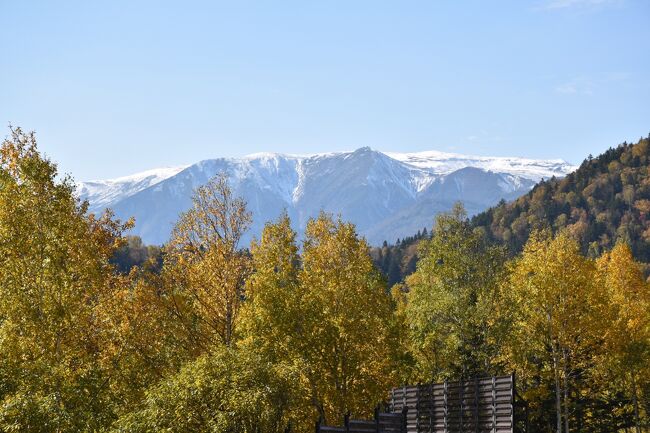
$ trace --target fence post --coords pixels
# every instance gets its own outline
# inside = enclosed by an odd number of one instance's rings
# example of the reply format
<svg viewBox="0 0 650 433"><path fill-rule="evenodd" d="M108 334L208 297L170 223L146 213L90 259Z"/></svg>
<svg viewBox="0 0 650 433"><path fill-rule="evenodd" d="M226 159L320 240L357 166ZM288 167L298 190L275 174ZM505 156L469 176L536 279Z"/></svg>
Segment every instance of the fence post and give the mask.
<svg viewBox="0 0 650 433"><path fill-rule="evenodd" d="M380 423L379 419L380 407L381 406L377 405L374 410L375 429L375 433L380 433Z"/></svg>
<svg viewBox="0 0 650 433"><path fill-rule="evenodd" d="M496 379L493 375L492 380L492 433L496 433Z"/></svg>
<svg viewBox="0 0 650 433"><path fill-rule="evenodd" d="M465 387L465 382L461 375L461 378L459 382L458 382L460 386L459 392L460 398L460 414L459 429L460 433L463 433L463 424L464 418L463 420L465 397L464 389Z"/></svg>
<svg viewBox="0 0 650 433"><path fill-rule="evenodd" d="M430 410L430 414L429 421L430 427L429 431L430 433L434 433L435 419L435 412L434 408L435 404L434 389L434 385L432 381L429 385L429 390Z"/></svg>
<svg viewBox="0 0 650 433"><path fill-rule="evenodd" d="M407 421L408 407L406 406L405 405L402 409L402 423L401 432L403 433L407 433L407 430L408 426Z"/></svg>
<svg viewBox="0 0 650 433"><path fill-rule="evenodd" d="M515 374L516 373L512 372L511 377L511 405L512 409L511 412L511 424L513 432L515 431L515 425L516 421L515 414L515 394L516 390L515 385ZM560 416L560 414L557 415Z"/></svg>
<svg viewBox="0 0 650 433"><path fill-rule="evenodd" d="M350 414L348 411L344 416L344 423L345 431L348 432L349 432L349 422Z"/></svg>
<svg viewBox="0 0 650 433"><path fill-rule="evenodd" d="M315 423L315 433L320 433L320 429L321 421L320 415L318 419Z"/></svg>
<svg viewBox="0 0 650 433"><path fill-rule="evenodd" d="M416 415L415 413L416 421L416 432L419 433L420 431L420 415L419 411L420 401L420 389L421 385L419 381L416 388L416 396L415 409Z"/></svg>
<svg viewBox="0 0 650 433"><path fill-rule="evenodd" d="M477 376L475 376L475 400L474 404L475 418L475 433L479 433L479 384L479 380Z"/></svg>
<svg viewBox="0 0 650 433"><path fill-rule="evenodd" d="M443 413L444 419L444 433L448 433L448 383L446 379L445 378L443 391L444 409Z"/></svg>

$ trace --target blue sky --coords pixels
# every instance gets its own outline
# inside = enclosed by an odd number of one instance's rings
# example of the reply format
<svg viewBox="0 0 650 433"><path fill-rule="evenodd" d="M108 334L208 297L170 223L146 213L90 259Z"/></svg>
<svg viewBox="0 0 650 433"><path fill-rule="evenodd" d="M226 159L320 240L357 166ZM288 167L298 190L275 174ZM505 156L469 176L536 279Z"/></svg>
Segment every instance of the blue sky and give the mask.
<svg viewBox="0 0 650 433"><path fill-rule="evenodd" d="M625 140L631 141L650 133L650 2L643 0L446 1L270 1L248 2L176 1L41 2L0 0L0 120L6 132L8 122L37 132L41 149L78 180L114 177L154 167L192 163L202 159L265 151L304 153L354 149L363 146L392 151L438 150L485 155L506 155L565 159L575 163Z"/></svg>

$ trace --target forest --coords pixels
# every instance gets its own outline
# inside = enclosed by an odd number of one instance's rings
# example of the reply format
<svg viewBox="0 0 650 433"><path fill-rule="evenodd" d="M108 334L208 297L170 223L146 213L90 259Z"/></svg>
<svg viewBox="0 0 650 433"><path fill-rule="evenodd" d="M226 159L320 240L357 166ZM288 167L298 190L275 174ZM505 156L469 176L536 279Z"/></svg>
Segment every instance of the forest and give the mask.
<svg viewBox="0 0 650 433"><path fill-rule="evenodd" d="M575 172L561 179L552 178L536 185L529 193L510 203L502 202L497 206L473 218L474 226L484 228L489 238L503 243L516 253L522 250L531 232L543 228L556 232L567 230L580 244L582 252L593 259L621 242L628 244L635 258L644 263L650 263L650 227L648 217L650 210L650 135L634 144L624 143L607 151L595 158L590 155Z"/></svg>
<svg viewBox="0 0 650 433"><path fill-rule="evenodd" d="M409 247L409 275L386 278L375 263L388 252L373 250L350 223L324 213L311 220L299 238L286 214L266 225L260 237L247 246L239 242L252 221L245 203L230 190L226 175L219 175L195 191L192 208L180 215L168 244L150 248L125 235L136 221L117 221L109 211L95 216L76 198L74 181L38 150L35 135L14 127L0 147L0 432L311 432L317 419L338 425L346 414L369 419L375 406L386 399L391 388L403 384L516 373L519 392L530 405L530 432L638 432L650 430L650 287L645 277L648 244L646 215L650 189L648 139L620 147L585 163L571 177L541 183L526 196L470 220L460 203L449 213L438 215L429 230L401 243Z"/></svg>

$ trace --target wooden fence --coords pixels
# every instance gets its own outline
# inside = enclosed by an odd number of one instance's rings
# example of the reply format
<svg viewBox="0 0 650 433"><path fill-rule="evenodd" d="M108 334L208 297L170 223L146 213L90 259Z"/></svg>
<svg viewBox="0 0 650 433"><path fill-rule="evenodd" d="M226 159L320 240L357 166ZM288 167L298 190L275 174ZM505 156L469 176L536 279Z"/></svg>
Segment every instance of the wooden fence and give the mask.
<svg viewBox="0 0 650 433"><path fill-rule="evenodd" d="M376 409L373 420L362 420L350 419L347 415L344 419L343 426L332 426L322 425L320 421L317 422L315 432L318 433L407 433L406 424L407 413L408 409L405 408L395 413L383 413Z"/></svg>
<svg viewBox="0 0 650 433"><path fill-rule="evenodd" d="M407 407L406 424L406 433L515 433L527 431L527 408L525 402L518 398L515 389L515 376L511 375L450 382L436 383L395 388L391 391L389 406L390 412L399 412Z"/></svg>

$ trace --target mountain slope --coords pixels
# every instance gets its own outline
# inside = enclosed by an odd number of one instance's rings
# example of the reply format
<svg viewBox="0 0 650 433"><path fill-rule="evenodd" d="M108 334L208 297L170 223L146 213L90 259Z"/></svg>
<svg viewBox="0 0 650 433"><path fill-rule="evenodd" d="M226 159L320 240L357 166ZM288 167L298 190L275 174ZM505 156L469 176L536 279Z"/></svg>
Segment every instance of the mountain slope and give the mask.
<svg viewBox="0 0 650 433"><path fill-rule="evenodd" d="M150 170L132 175L109 180L103 180L83 182L79 183L78 188L78 194L90 203L90 211L97 211L110 206L114 203L152 186L182 171L186 166L170 167Z"/></svg>
<svg viewBox="0 0 650 433"><path fill-rule="evenodd" d="M585 252L594 257L622 240L630 245L637 260L648 263L650 259L650 137L639 140L636 144L624 143L607 151L596 158L588 157L576 171L563 178L540 182L527 194L509 203L503 203L475 216L472 222L479 227L483 227L492 238L508 245L513 252L520 251L533 229L547 227L555 231L569 229L580 241Z"/></svg>
<svg viewBox="0 0 650 433"><path fill-rule="evenodd" d="M432 152L413 154L386 154L366 147L354 151L303 156L266 153L250 155L243 158L221 158L202 161L191 166L150 172L113 180L81 183L79 190L80 198L90 200L91 211L97 212L110 206L120 218L136 217L136 226L133 232L149 244L165 243L179 214L190 206L190 198L193 190L219 172L227 172L235 193L244 197L253 216L253 225L244 243L259 234L265 222L275 219L283 210L287 211L298 231L302 231L308 219L322 210L336 214L356 224L359 231L373 244L406 236L425 226L429 226L435 213L449 209L455 201L463 200L471 214L481 211L503 199L512 199L527 192L540 177L562 176L573 168L565 161L542 161L513 158L466 157L461 155Z"/></svg>
<svg viewBox="0 0 650 433"><path fill-rule="evenodd" d="M453 172L448 175L435 180L420 194L415 202L377 223L367 234L370 239L380 239L382 233L397 233L391 240L412 235L423 228L430 228L435 214L450 210L455 202L461 201L470 216L486 209L486 203L498 203L500 199L509 200L515 199L526 192L535 184L532 180L502 173L495 173L472 167L466 167Z"/></svg>

